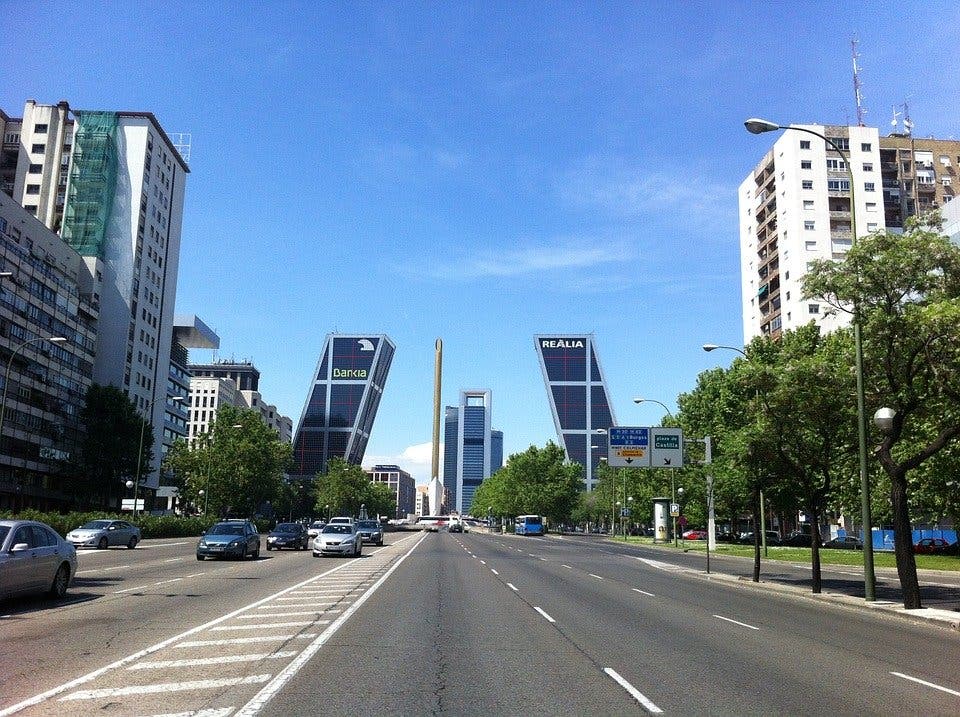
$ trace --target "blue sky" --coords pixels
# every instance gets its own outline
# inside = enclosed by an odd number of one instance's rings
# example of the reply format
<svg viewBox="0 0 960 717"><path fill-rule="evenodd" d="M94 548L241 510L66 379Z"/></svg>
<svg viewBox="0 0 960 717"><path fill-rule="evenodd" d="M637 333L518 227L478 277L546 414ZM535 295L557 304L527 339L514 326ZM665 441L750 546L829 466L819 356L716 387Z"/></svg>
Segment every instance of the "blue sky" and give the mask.
<svg viewBox="0 0 960 717"><path fill-rule="evenodd" d="M957 137L960 82L956 49L960 11L957 2L647 3L327 3L25 2L6 0L0 51L5 58L0 107L18 117L27 98L50 104L66 98L74 108L153 111L167 132L192 132L176 313L196 313L222 337L218 358L251 359L260 370L263 397L297 422L326 333L387 332L398 350L365 460L398 462L423 483L429 478L434 340L445 340L443 403L456 403L461 388L492 388L494 425L504 431L506 454L556 438L533 342L534 333L594 332L618 421L625 425L657 424L663 411L654 404L634 406L632 396L654 397L671 407L702 371L732 358L699 349L704 342L741 344L736 188L774 139L746 134L742 120L758 115L781 122L855 123L849 39L858 37L867 123L887 131L893 105L908 99L916 135ZM213 352L193 351L194 361L211 361Z"/></svg>

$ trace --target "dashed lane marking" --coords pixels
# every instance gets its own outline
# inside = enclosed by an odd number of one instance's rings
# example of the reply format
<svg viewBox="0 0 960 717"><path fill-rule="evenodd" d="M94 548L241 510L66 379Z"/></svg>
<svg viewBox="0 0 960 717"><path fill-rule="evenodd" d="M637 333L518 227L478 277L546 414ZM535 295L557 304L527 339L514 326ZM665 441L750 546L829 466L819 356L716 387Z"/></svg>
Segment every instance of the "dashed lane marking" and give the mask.
<svg viewBox="0 0 960 717"><path fill-rule="evenodd" d="M638 702L649 712L655 714L659 714L663 712L657 705L644 695L613 669L608 667L602 670L609 676L617 682L622 687Z"/></svg>
<svg viewBox="0 0 960 717"><path fill-rule="evenodd" d="M511 583L510 582L506 582L507 586L514 591L518 591L518 588Z"/></svg>
<svg viewBox="0 0 960 717"><path fill-rule="evenodd" d="M557 621L553 618L541 608L537 606L533 606L535 611L536 611L544 617L547 621L551 623L555 623Z"/></svg>
<svg viewBox="0 0 960 717"><path fill-rule="evenodd" d="M240 644L248 644L262 642L283 641L293 639L307 639L316 637L316 633L302 633L300 634L266 635L250 637L214 640L199 640L183 642L173 646L177 648L186 648Z"/></svg>
<svg viewBox="0 0 960 717"><path fill-rule="evenodd" d="M713 615L713 617L744 627L754 630L758 630L761 628L754 626L750 625L736 620L719 615Z"/></svg>
<svg viewBox="0 0 960 717"><path fill-rule="evenodd" d="M960 696L960 691L956 691L928 681L898 672L891 672L890 674L901 678L907 680L945 692L956 696Z"/></svg>
<svg viewBox="0 0 960 717"><path fill-rule="evenodd" d="M289 650L270 653L252 653L248 654L177 660L167 660L138 663L127 668L128 671L133 671L153 669L162 669L210 665L217 665L244 662L252 662L269 659L283 659L297 655L296 651Z"/></svg>
<svg viewBox="0 0 960 717"><path fill-rule="evenodd" d="M634 591L648 596L654 597L655 595L652 593L636 588L630 588Z"/></svg>

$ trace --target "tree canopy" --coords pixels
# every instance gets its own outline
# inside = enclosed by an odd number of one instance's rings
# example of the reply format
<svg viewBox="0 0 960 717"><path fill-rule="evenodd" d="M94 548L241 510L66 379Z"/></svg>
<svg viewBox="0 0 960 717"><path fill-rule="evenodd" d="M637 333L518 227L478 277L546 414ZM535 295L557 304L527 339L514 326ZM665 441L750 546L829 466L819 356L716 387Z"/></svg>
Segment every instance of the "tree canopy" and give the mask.
<svg viewBox="0 0 960 717"><path fill-rule="evenodd" d="M362 506L371 518L383 515L394 516L396 508L396 500L394 494L386 484L373 482L361 466L351 464L340 458L331 458L327 466L327 472L317 476L314 487L315 507L317 513L325 517L329 509L330 516L343 515L354 517L360 516Z"/></svg>

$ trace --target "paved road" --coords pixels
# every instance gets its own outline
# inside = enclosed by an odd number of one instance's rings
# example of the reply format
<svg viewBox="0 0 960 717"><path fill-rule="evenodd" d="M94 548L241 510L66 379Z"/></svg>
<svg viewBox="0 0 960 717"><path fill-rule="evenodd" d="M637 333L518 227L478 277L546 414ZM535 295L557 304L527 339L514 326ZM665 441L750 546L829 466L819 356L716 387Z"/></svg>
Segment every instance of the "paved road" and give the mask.
<svg viewBox="0 0 960 717"><path fill-rule="evenodd" d="M74 603L58 607L31 600L0 605L0 715L195 715L199 716L355 714L359 715L564 714L895 714L954 715L960 713L960 637L957 633L702 578L663 552L650 557L610 543L478 534L391 534L384 549L366 549L363 559L313 559L309 553L264 553L259 561L197 563L191 541L148 541L138 550L82 553Z"/></svg>

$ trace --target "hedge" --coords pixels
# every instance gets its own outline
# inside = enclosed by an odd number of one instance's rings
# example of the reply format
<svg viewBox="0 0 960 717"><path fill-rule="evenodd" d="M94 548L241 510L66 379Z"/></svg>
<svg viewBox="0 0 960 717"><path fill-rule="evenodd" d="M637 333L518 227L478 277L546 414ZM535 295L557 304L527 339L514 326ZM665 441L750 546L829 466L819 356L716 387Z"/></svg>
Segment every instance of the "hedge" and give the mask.
<svg viewBox="0 0 960 717"><path fill-rule="evenodd" d="M115 519L128 521L140 527L143 538L160 538L197 537L218 520L212 516L156 516L148 514L138 515L135 521L131 515L102 512L47 513L31 509L26 509L15 513L0 511L0 519L11 519L32 520L45 523L50 526L62 536L91 520L104 519ZM272 527L274 520L259 519L254 521L261 532Z"/></svg>

